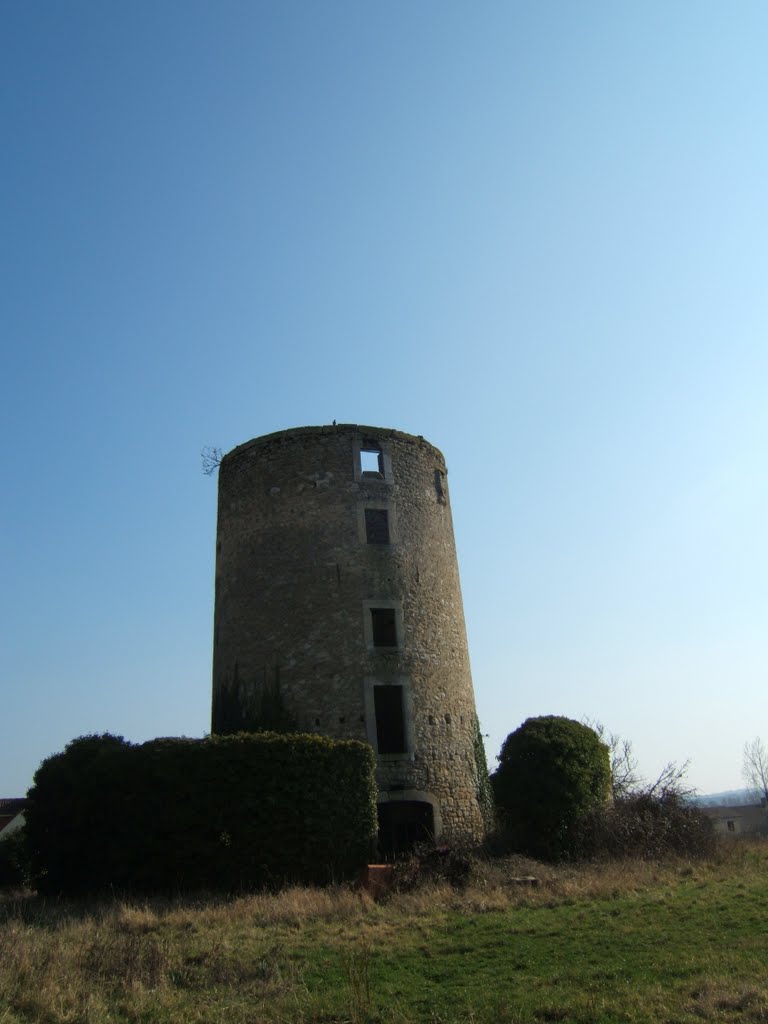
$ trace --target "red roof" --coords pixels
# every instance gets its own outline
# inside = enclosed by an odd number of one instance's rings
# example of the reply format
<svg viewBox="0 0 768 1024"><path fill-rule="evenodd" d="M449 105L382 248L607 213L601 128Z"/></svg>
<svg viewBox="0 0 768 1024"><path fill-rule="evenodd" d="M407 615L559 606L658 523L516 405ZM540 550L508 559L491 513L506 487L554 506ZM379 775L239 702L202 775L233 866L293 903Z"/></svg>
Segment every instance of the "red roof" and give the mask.
<svg viewBox="0 0 768 1024"><path fill-rule="evenodd" d="M0 814L4 815L11 814L15 815L24 809L27 803L26 798L0 798Z"/></svg>
<svg viewBox="0 0 768 1024"><path fill-rule="evenodd" d="M0 834L12 822L17 815L23 811L27 802L24 798L0 798Z"/></svg>

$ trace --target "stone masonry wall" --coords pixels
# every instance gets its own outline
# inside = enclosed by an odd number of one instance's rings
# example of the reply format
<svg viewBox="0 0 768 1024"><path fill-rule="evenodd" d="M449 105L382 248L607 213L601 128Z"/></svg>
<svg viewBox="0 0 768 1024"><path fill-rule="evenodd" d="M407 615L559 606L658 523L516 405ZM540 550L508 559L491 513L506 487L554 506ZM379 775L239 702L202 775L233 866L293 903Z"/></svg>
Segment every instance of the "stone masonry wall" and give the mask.
<svg viewBox="0 0 768 1024"><path fill-rule="evenodd" d="M473 749L475 710L444 460L441 453L422 438L386 429L351 425L291 429L247 442L225 456L220 467L214 642L214 733L258 727L266 695L278 693L289 719L300 729L333 737L367 740L377 749L372 686L399 682L406 696L408 753L378 755L380 800L425 799L434 805L438 835L446 841L481 839L483 826L476 795L477 781ZM370 609L379 605L396 608L400 641L396 649L371 646ZM364 508L387 508L390 528L390 544L366 543ZM361 472L359 447L381 447L383 477Z"/></svg>

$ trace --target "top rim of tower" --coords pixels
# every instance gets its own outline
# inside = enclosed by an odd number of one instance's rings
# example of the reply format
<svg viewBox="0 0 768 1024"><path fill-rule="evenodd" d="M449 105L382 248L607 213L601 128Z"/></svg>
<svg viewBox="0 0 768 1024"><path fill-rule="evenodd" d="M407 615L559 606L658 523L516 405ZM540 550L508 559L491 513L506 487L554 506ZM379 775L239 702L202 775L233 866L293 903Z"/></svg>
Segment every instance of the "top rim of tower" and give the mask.
<svg viewBox="0 0 768 1024"><path fill-rule="evenodd" d="M354 434L369 439L383 440L390 439L421 446L434 452L444 462L444 454L421 435L415 435L389 428L347 423L334 424L328 425L295 427L259 436L237 446L224 455L222 461L234 458L250 450L277 442L312 436L347 434Z"/></svg>

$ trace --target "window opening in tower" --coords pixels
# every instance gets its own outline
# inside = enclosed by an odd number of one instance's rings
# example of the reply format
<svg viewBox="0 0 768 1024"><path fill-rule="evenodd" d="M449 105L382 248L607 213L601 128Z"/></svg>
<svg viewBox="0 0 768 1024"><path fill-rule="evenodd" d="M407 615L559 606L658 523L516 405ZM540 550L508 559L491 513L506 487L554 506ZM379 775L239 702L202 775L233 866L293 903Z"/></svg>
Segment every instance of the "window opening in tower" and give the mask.
<svg viewBox="0 0 768 1024"><path fill-rule="evenodd" d="M396 648L398 643L395 608L370 608L373 646Z"/></svg>
<svg viewBox="0 0 768 1024"><path fill-rule="evenodd" d="M406 752L406 743L403 698L403 687L399 685L375 685L374 690L374 702L376 725L377 747L379 754L397 754Z"/></svg>
<svg viewBox="0 0 768 1024"><path fill-rule="evenodd" d="M365 508L365 517L366 539L368 544L389 544L390 540L388 516L388 511L385 509Z"/></svg>

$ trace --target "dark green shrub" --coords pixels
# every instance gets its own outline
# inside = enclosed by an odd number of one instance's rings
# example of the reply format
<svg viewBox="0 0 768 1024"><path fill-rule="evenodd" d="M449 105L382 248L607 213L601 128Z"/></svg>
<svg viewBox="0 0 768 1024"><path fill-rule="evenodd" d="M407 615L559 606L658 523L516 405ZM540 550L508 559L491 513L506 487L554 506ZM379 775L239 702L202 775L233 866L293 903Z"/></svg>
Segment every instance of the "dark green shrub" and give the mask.
<svg viewBox="0 0 768 1024"><path fill-rule="evenodd" d="M203 888L232 891L296 881L320 883L350 875L366 861L376 829L376 794L373 751L366 743L332 741L318 736L259 733L196 740L160 739L136 747L112 736L82 738L42 764L28 797L27 822L35 885L45 892L88 893L106 889L170 892Z"/></svg>
<svg viewBox="0 0 768 1024"><path fill-rule="evenodd" d="M21 887L27 883L29 875L24 830L18 829L10 835L0 840L0 888Z"/></svg>
<svg viewBox="0 0 768 1024"><path fill-rule="evenodd" d="M52 892L67 891L66 881L97 876L102 868L101 849L118 841L106 831L106 818L113 802L112 787L103 783L104 763L130 747L122 737L105 734L80 737L69 743L63 751L44 760L36 772L25 811L27 844L32 882L40 888L47 886ZM104 794L105 800L99 801L100 794Z"/></svg>
<svg viewBox="0 0 768 1024"><path fill-rule="evenodd" d="M609 799L611 779L608 747L600 741L593 729L577 721L556 715L528 719L505 740L499 758L499 765L491 780L497 807L501 813L504 844L508 849L542 859L554 860L576 855L579 838L578 828L584 817Z"/></svg>

